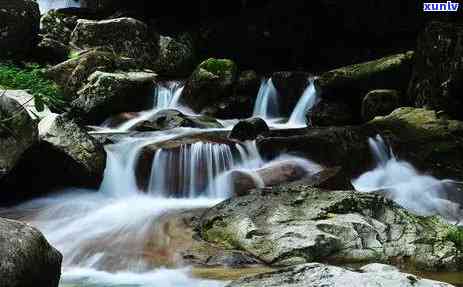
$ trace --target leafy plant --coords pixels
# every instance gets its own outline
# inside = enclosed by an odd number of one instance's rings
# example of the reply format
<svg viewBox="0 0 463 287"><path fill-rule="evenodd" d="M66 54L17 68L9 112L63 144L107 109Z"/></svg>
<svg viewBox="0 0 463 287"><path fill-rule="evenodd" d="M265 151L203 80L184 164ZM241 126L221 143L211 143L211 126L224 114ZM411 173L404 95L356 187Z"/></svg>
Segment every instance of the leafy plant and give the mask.
<svg viewBox="0 0 463 287"><path fill-rule="evenodd" d="M447 234L445 238L445 239L450 241L454 243L456 247L459 251L463 251L463 228L458 227L456 226L457 227L452 227Z"/></svg>
<svg viewBox="0 0 463 287"><path fill-rule="evenodd" d="M4 89L14 89L27 90L34 98L35 106L38 111L43 111L45 105L46 105L55 110L61 111L65 109L67 102L64 97L62 92L56 84L46 78L39 64L32 63L26 64L23 68L10 63L0 63L0 86Z"/></svg>

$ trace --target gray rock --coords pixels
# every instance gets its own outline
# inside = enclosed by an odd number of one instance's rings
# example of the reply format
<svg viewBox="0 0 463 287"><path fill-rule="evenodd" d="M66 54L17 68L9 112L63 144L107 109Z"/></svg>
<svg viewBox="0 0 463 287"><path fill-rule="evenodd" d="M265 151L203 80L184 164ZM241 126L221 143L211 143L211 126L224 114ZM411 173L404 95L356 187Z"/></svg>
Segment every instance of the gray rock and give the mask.
<svg viewBox="0 0 463 287"><path fill-rule="evenodd" d="M317 263L308 264L295 266L269 273L262 274L242 279L227 285L227 287L305 287L317 287L321 286L328 287L354 287L358 286L369 287L388 287L392 286L411 287L452 287L453 285L441 282L424 279L410 274L402 273L393 267L385 265L377 264L364 266L359 272L333 266L325 265Z"/></svg>
<svg viewBox="0 0 463 287"><path fill-rule="evenodd" d="M112 115L127 111L139 111L148 108L150 104L149 95L153 91L156 74L145 72L129 72L109 73L97 71L88 78L88 82L82 89L78 91L78 98L71 103L73 113L82 120L82 122L88 124L99 123Z"/></svg>
<svg viewBox="0 0 463 287"><path fill-rule="evenodd" d="M306 114L307 123L312 126L338 126L351 125L356 123L356 118L353 110L348 103L342 101L336 100L323 100L317 104L309 111Z"/></svg>
<svg viewBox="0 0 463 287"><path fill-rule="evenodd" d="M86 131L71 120L59 115L51 115L39 122L39 135L42 144L47 144L56 152L63 153L62 157L68 159L68 161L62 161L61 165L68 164L72 166L73 175L80 177L73 183L90 186L97 186L102 180L106 163L106 154L101 144L88 135ZM62 166L62 169L70 170L71 168ZM43 160L46 160L46 154Z"/></svg>
<svg viewBox="0 0 463 287"><path fill-rule="evenodd" d="M0 218L0 286L9 287L35 287L39 286L56 287L58 286L61 273L61 267L62 255L48 243L44 236L36 229L24 223Z"/></svg>
<svg viewBox="0 0 463 287"><path fill-rule="evenodd" d="M120 57L126 57L135 60L140 66L140 68L147 68L154 69L159 55L159 35L155 32L149 29L147 25L140 21L130 18L118 18L107 20L98 21L86 20L78 20L77 25L71 36L71 45L80 49L86 49L100 47L104 47Z"/></svg>
<svg viewBox="0 0 463 287"><path fill-rule="evenodd" d="M230 133L229 138L236 139L241 141L252 140L256 139L259 135L263 135L269 132L269 128L264 120L260 118L250 118L252 119L243 120L239 122L235 125Z"/></svg>
<svg viewBox="0 0 463 287"><path fill-rule="evenodd" d="M413 215L381 195L360 193L352 191L328 191L301 185L299 186L275 187L263 193L257 192L249 195L228 200L206 211L201 219L199 228L202 238L209 242L228 248L242 250L268 264L279 266L291 265L317 261L364 262L384 262L402 260L404 265L412 264L418 268L456 270L462 267L458 264L461 256L454 244L445 237L452 228L437 218L426 218Z"/></svg>
<svg viewBox="0 0 463 287"><path fill-rule="evenodd" d="M0 91L0 178L12 170L15 166L25 151L30 148L33 144L37 142L37 123L34 118L22 104L24 103L23 98L19 94L24 92L12 91Z"/></svg>
<svg viewBox="0 0 463 287"><path fill-rule="evenodd" d="M177 77L189 75L194 68L195 56L194 48L191 41L183 41L175 39L171 37L165 36L161 36L159 44L160 44L160 48L159 57L157 61L156 66L154 70L161 75L166 76L173 76Z"/></svg>
<svg viewBox="0 0 463 287"><path fill-rule="evenodd" d="M0 4L0 58L8 58L6 59L16 58L28 55L36 44L39 30L40 13L38 5L35 1L25 0L3 0Z"/></svg>
<svg viewBox="0 0 463 287"><path fill-rule="evenodd" d="M396 90L391 90L383 89L381 90L374 90L367 93L362 102L362 118L366 121L371 120L377 116L385 116L389 114L396 109L399 108L402 102L400 97L400 93Z"/></svg>

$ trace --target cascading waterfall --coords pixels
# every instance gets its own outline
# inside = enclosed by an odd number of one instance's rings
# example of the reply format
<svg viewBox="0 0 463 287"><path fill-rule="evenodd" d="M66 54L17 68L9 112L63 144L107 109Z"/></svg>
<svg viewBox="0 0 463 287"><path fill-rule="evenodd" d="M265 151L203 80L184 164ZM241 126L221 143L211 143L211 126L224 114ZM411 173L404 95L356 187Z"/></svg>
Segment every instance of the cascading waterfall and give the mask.
<svg viewBox="0 0 463 287"><path fill-rule="evenodd" d="M260 117L264 119L271 119L279 117L278 93L273 83L271 78L269 79L262 79L261 83L256 100L253 113L253 117Z"/></svg>
<svg viewBox="0 0 463 287"><path fill-rule="evenodd" d="M454 220L460 217L460 206L445 199L447 194L453 187L451 180L440 180L428 175L419 174L411 164L397 159L392 150L387 147L382 137L379 135L375 138L369 138L369 144L377 164L376 168L363 174L352 182L355 189L362 192L382 192L405 208L421 215L431 215L438 214L444 216L450 220Z"/></svg>
<svg viewBox="0 0 463 287"><path fill-rule="evenodd" d="M288 122L289 125L295 126L306 125L306 120L305 116L308 111L318 103L319 99L318 99L314 83L314 78L309 78L309 84L305 90L303 94L296 105L292 113Z"/></svg>
<svg viewBox="0 0 463 287"><path fill-rule="evenodd" d="M182 110L182 107L179 106L179 101L184 87L183 83L176 81L170 81L165 83L161 83L157 85L153 93L153 108L147 111L140 112L138 116L120 125L116 129L120 131L125 131L129 130L138 123L148 120L161 110L170 109L175 109Z"/></svg>

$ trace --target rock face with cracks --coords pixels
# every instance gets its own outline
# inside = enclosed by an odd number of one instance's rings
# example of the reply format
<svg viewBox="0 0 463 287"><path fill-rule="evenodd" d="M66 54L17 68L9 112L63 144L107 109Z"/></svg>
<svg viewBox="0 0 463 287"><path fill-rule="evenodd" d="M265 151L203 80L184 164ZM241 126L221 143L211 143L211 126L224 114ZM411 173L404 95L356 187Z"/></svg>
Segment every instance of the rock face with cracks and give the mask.
<svg viewBox="0 0 463 287"><path fill-rule="evenodd" d="M257 259L274 266L291 265L317 261L354 262L388 262L399 261L403 264L423 269L436 269L455 270L460 268L461 256L454 243L445 239L451 227L436 218L415 216L391 201L377 194L367 194L350 191L328 191L300 185L298 186L275 187L268 191L255 193L242 197L230 199L208 210L201 218L199 228L201 237L209 242L228 248L246 251Z"/></svg>

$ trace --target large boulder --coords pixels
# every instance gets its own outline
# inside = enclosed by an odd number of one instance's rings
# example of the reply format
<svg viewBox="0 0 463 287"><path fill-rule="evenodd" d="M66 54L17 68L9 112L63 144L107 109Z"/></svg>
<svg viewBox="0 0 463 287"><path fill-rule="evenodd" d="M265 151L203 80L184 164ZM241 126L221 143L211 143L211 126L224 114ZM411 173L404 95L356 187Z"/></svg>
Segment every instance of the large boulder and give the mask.
<svg viewBox="0 0 463 287"><path fill-rule="evenodd" d="M463 105L463 25L438 22L431 22L422 33L418 40L418 45L416 53L412 79L409 88L408 92L411 102L418 107L426 107L437 110L443 110L455 118L459 119L463 119L462 111Z"/></svg>
<svg viewBox="0 0 463 287"><path fill-rule="evenodd" d="M253 140L257 138L258 136L263 135L269 132L269 128L264 120L260 118L250 118L252 119L241 120L235 125L230 133L229 137L232 139L236 139L240 141Z"/></svg>
<svg viewBox="0 0 463 287"><path fill-rule="evenodd" d="M37 123L35 119L23 105L24 103L21 97L19 97L17 91L0 91L0 180L14 168L25 151L30 148L33 144L37 142Z"/></svg>
<svg viewBox="0 0 463 287"><path fill-rule="evenodd" d="M104 47L120 57L126 57L132 59L137 62L140 68L154 68L159 55L159 35L142 22L131 18L119 18L107 20L97 21L79 19L77 25L71 36L71 45L80 49L86 49L98 47Z"/></svg>
<svg viewBox="0 0 463 287"><path fill-rule="evenodd" d="M375 164L371 155L368 139L380 133L392 148L397 157L411 163L421 171L427 172L439 178L451 178L457 180L463 180L463 122L448 119L444 114L429 110L407 107L396 110L388 116L376 118L372 121L360 126L326 127L307 129L304 135L280 136L258 139L258 147L265 157L273 157L283 153L296 153L315 161L325 166L341 166L346 176L349 180L368 170Z"/></svg>
<svg viewBox="0 0 463 287"><path fill-rule="evenodd" d="M202 62L193 73L188 80L182 93L181 100L184 104L191 108L196 112L201 112L205 111L208 115L215 116L225 112L228 107L222 103L232 96L233 92L233 88L238 76L238 70L236 65L233 61L226 59L217 59L211 58Z"/></svg>
<svg viewBox="0 0 463 287"><path fill-rule="evenodd" d="M36 229L27 224L16 221L0 218L0 286L11 287L32 287L41 286L58 287L61 273L61 267L62 255L48 243L44 236Z"/></svg>
<svg viewBox="0 0 463 287"><path fill-rule="evenodd" d="M356 100L360 101L367 92L376 89L396 89L404 92L407 88L411 74L413 56L413 52L398 54L367 62L344 67L329 71L322 74L315 81L316 88L321 94L323 98L331 97Z"/></svg>
<svg viewBox="0 0 463 287"><path fill-rule="evenodd" d="M311 264L299 265L272 272L249 277L233 282L226 287L314 287L325 286L348 287L360 286L367 287L387 287L391 286L412 287L452 287L452 285L445 283L421 278L417 276L400 272L400 270L391 266L379 264L371 264L364 266L359 270L355 271L339 267L326 265L318 263L309 263Z"/></svg>
<svg viewBox="0 0 463 287"><path fill-rule="evenodd" d="M156 78L156 74L147 72L127 72L109 73L97 71L92 74L88 79L88 83L77 92L78 98L72 102L72 114L81 119L83 123L100 123L110 116L116 114L126 111L138 111L146 109L152 104L149 96L152 92L154 88L154 81Z"/></svg>
<svg viewBox="0 0 463 287"><path fill-rule="evenodd" d="M0 2L0 58L5 58L7 59L16 58L28 55L36 44L39 30L40 13L38 5L35 1L27 0L7 0Z"/></svg>
<svg viewBox="0 0 463 287"><path fill-rule="evenodd" d="M351 191L329 191L300 185L275 187L265 192L256 192L246 196L230 199L206 211L202 217L198 229L202 238L207 241L221 246L225 248L243 250L262 261L275 266L300 264L317 261L342 262L390 262L399 261L405 266L413 266L419 269L446 270L457 270L461 268L460 261L462 256L454 242L447 237L453 228L436 217L421 217L412 214L381 195Z"/></svg>
<svg viewBox="0 0 463 287"><path fill-rule="evenodd" d="M194 68L195 62L195 53L192 39L186 36L180 39L176 39L168 36L161 36L159 43L159 56L154 69L157 73L163 76L179 77L191 75L190 74Z"/></svg>
<svg viewBox="0 0 463 287"><path fill-rule="evenodd" d="M361 107L362 118L366 121L372 120L377 116L385 116L389 114L393 111L401 106L402 100L400 94L397 90L391 90L384 89L380 90L374 90L367 93L362 102L362 109Z"/></svg>
<svg viewBox="0 0 463 287"><path fill-rule="evenodd" d="M88 78L93 72L100 71L110 72L116 69L116 63L117 61L113 53L107 51L91 50L81 54L77 57L73 58L47 69L46 74L49 78L53 79L57 84L63 88L64 93L69 101L71 101L77 98L77 91L86 84Z"/></svg>
<svg viewBox="0 0 463 287"><path fill-rule="evenodd" d="M351 125L359 122L358 118L350 105L346 101L338 100L327 99L321 101L306 113L306 121L309 126L338 126Z"/></svg>
<svg viewBox="0 0 463 287"><path fill-rule="evenodd" d="M157 113L149 119L141 122L135 125L131 130L142 131L153 131L166 130L181 127L204 128L221 128L223 127L217 120L203 115L197 116L186 115L179 111L175 110L164 110Z"/></svg>

